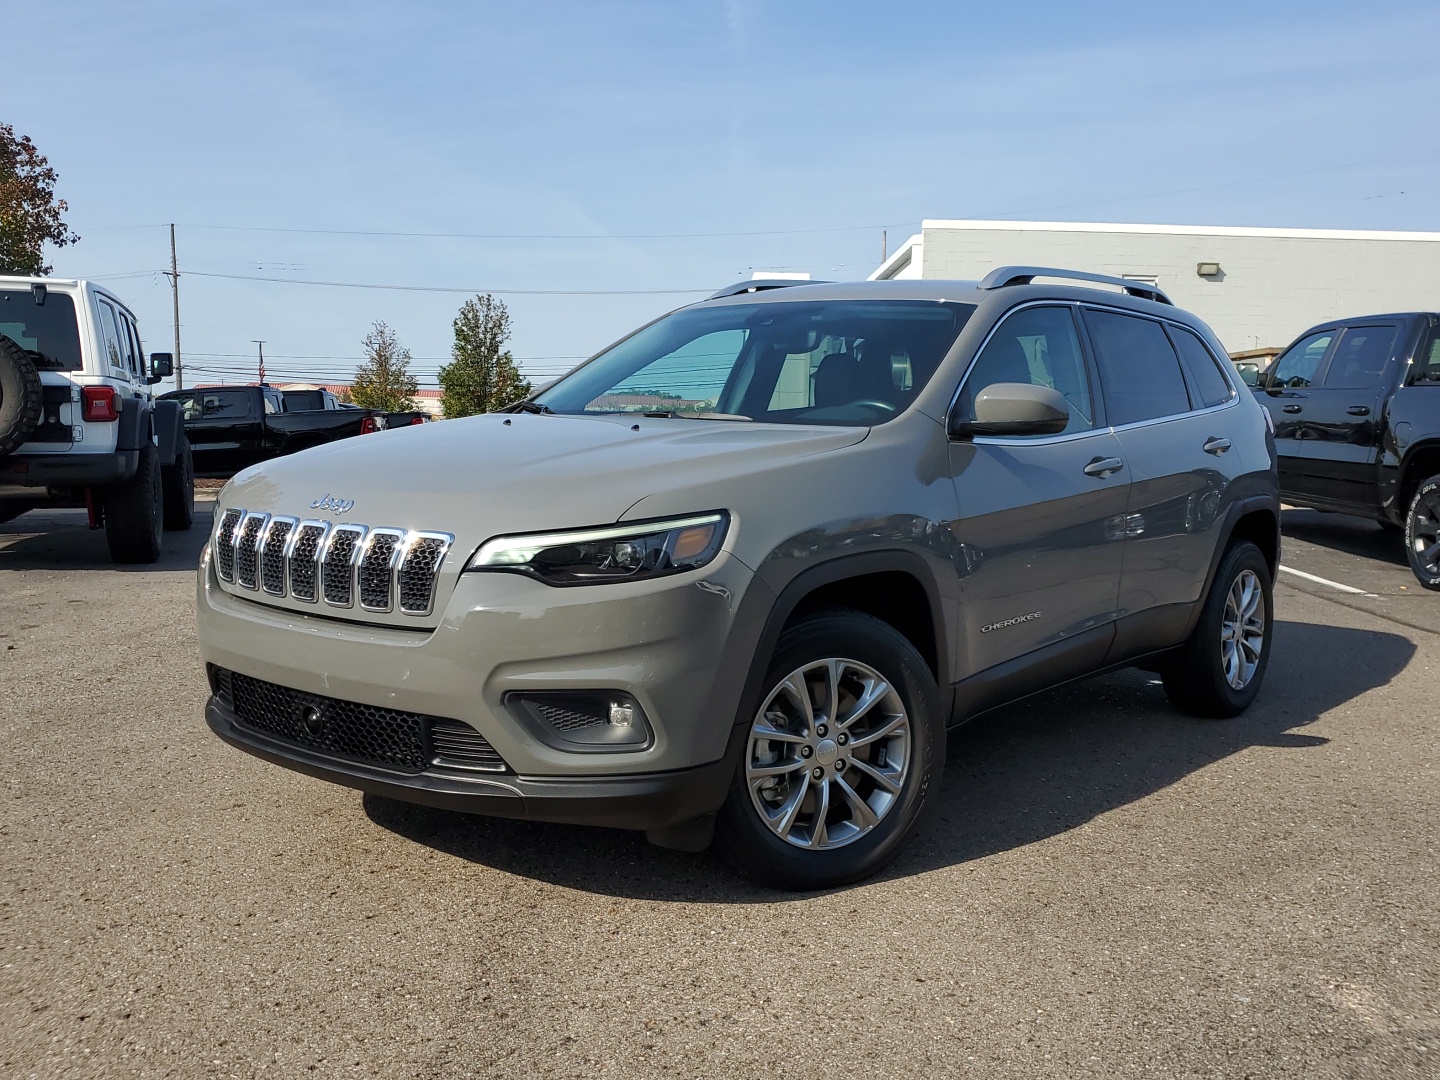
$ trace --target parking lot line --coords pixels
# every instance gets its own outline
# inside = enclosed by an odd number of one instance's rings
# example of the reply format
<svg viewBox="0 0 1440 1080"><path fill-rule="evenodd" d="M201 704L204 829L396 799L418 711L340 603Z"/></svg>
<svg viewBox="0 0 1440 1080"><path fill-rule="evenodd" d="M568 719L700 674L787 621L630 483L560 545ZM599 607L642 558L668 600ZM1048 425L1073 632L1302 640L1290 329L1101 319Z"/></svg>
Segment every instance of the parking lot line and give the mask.
<svg viewBox="0 0 1440 1080"><path fill-rule="evenodd" d="M1377 595L1360 589L1286 566L1282 565L1278 568L1283 572L1351 594L1372 597Z"/></svg>

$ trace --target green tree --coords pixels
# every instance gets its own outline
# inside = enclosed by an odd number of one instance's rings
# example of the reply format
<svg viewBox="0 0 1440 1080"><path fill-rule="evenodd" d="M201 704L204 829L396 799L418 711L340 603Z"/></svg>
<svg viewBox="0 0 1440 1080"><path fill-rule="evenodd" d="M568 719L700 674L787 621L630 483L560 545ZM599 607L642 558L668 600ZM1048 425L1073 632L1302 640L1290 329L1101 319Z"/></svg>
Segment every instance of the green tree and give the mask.
<svg viewBox="0 0 1440 1080"><path fill-rule="evenodd" d="M410 411L416 408L414 396L418 389L418 379L409 373L410 351L400 346L393 331L384 321L377 321L362 342L367 359L357 370L351 389L351 400L358 406L389 411Z"/></svg>
<svg viewBox="0 0 1440 1080"><path fill-rule="evenodd" d="M521 375L510 352L503 348L512 331L506 304L484 293L466 301L453 323L454 338L451 363L441 367L438 376L442 391L442 412L447 419L495 411L528 396L532 388L530 382Z"/></svg>
<svg viewBox="0 0 1440 1080"><path fill-rule="evenodd" d="M12 126L0 123L0 273L37 276L50 274L51 267L43 262L43 246L47 241L59 249L80 239L62 221L61 214L69 209L67 203L54 197L56 173L28 136L17 137Z"/></svg>

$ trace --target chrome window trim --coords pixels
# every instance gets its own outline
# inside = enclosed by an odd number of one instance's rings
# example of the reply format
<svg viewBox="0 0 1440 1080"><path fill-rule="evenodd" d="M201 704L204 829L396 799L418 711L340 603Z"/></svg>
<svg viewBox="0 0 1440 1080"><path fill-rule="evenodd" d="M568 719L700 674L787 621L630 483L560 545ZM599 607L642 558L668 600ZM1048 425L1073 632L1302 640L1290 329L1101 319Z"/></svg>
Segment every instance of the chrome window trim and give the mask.
<svg viewBox="0 0 1440 1080"><path fill-rule="evenodd" d="M260 558L259 551L261 541L268 525L269 514L264 512L245 511L235 531L233 564L234 574L234 583L240 587L252 592L259 591L260 567ZM241 577L239 566L239 556L243 539L250 521L257 519L261 522L255 536L255 575L253 583L246 583Z"/></svg>
<svg viewBox="0 0 1440 1080"><path fill-rule="evenodd" d="M394 527L383 526L371 529L365 537L363 544L358 548L355 563L355 599L362 610L378 613L389 613L394 610L398 588L398 569L401 555L407 551L409 534L407 530ZM360 573L376 537L393 536L396 540L386 564L386 602L384 606L371 606L364 602L360 579Z"/></svg>
<svg viewBox="0 0 1440 1080"><path fill-rule="evenodd" d="M395 563L394 582L396 593L395 602L397 610L406 615L420 617L427 616L432 613L440 575L440 568L452 549L455 539L453 534L441 532L419 531L411 531L407 537L402 557ZM441 546L435 562L435 570L431 577L429 595L424 609L408 608L403 606L400 588L400 574L403 570L417 541L426 539L439 541Z"/></svg>
<svg viewBox="0 0 1440 1080"><path fill-rule="evenodd" d="M288 592L289 562L287 555L289 544L289 537L293 535L298 525L298 519L281 514L270 518L262 530L257 545L257 571L256 578L259 588L269 595L284 597ZM269 589L265 583L265 555L270 543L272 533L276 525L281 523L288 523L291 528L281 552L281 587L279 592Z"/></svg>
<svg viewBox="0 0 1440 1080"><path fill-rule="evenodd" d="M1081 307L1088 307L1152 321L1163 325L1171 323L1196 335L1209 351L1209 343L1196 329L1174 319L1166 319L1114 305L1099 302L1037 299L1009 308L989 331L969 361L945 412L945 428L948 433L950 419L976 362L1000 327L1015 313L1033 307L1067 307L1072 309L1072 317L1080 324L1078 312ZM1238 406L1241 397L1229 375L1222 367L1222 375L1231 387L1232 395L1229 400L1220 404L1162 417L1149 418L1118 426L1097 427L1058 436L974 436L969 440L976 444L1025 445L1040 445L1071 440L1101 431L1120 432L1140 426L1200 415ZM1090 355L1089 344L1082 332L1081 343L1086 355L1088 377L1090 363L1095 364L1095 375L1099 374L1099 359ZM1102 403L1104 399L1104 388L1099 386Z"/></svg>
<svg viewBox="0 0 1440 1080"><path fill-rule="evenodd" d="M334 525L325 539L323 553L319 559L319 572L321 576L317 583L317 596L326 606L343 609L355 608L358 558L364 549L364 543L368 530L366 526L356 523L341 522ZM343 534L354 534L356 538L353 549L347 563L349 584L346 603L332 601L327 594L324 577L328 570L331 550L337 539Z"/></svg>

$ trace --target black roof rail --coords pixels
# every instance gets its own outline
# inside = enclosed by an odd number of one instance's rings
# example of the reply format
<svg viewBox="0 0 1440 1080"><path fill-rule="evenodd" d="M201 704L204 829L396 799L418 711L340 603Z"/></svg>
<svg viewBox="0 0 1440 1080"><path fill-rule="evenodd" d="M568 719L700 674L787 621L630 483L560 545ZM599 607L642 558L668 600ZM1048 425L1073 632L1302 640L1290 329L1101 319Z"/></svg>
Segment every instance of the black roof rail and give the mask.
<svg viewBox="0 0 1440 1080"><path fill-rule="evenodd" d="M991 290L1008 286L1028 284L1036 277L1060 278L1107 284L1117 286L1129 295L1173 306L1173 302L1161 288L1142 281L1066 269L1016 265L998 267L985 276L978 287L984 290Z"/></svg>
<svg viewBox="0 0 1440 1080"><path fill-rule="evenodd" d="M707 298L711 300L751 292L757 292L794 286L817 284L827 284L831 282L808 279L782 278L754 278L740 281L719 290Z"/></svg>

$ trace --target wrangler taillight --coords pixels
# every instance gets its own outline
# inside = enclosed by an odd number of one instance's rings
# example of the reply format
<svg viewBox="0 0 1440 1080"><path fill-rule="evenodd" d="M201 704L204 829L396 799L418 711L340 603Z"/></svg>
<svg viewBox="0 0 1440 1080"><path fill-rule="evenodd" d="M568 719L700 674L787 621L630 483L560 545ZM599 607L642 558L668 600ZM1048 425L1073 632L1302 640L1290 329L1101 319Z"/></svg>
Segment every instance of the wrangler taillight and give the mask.
<svg viewBox="0 0 1440 1080"><path fill-rule="evenodd" d="M116 421L119 417L119 405L115 388L108 386L87 386L82 388L82 417L86 422Z"/></svg>
<svg viewBox="0 0 1440 1080"><path fill-rule="evenodd" d="M421 425L426 422L425 417L416 415L410 422L410 426Z"/></svg>
<svg viewBox="0 0 1440 1080"><path fill-rule="evenodd" d="M364 434L373 433L381 430L381 425L377 417L366 417L362 418L360 429L360 434Z"/></svg>

